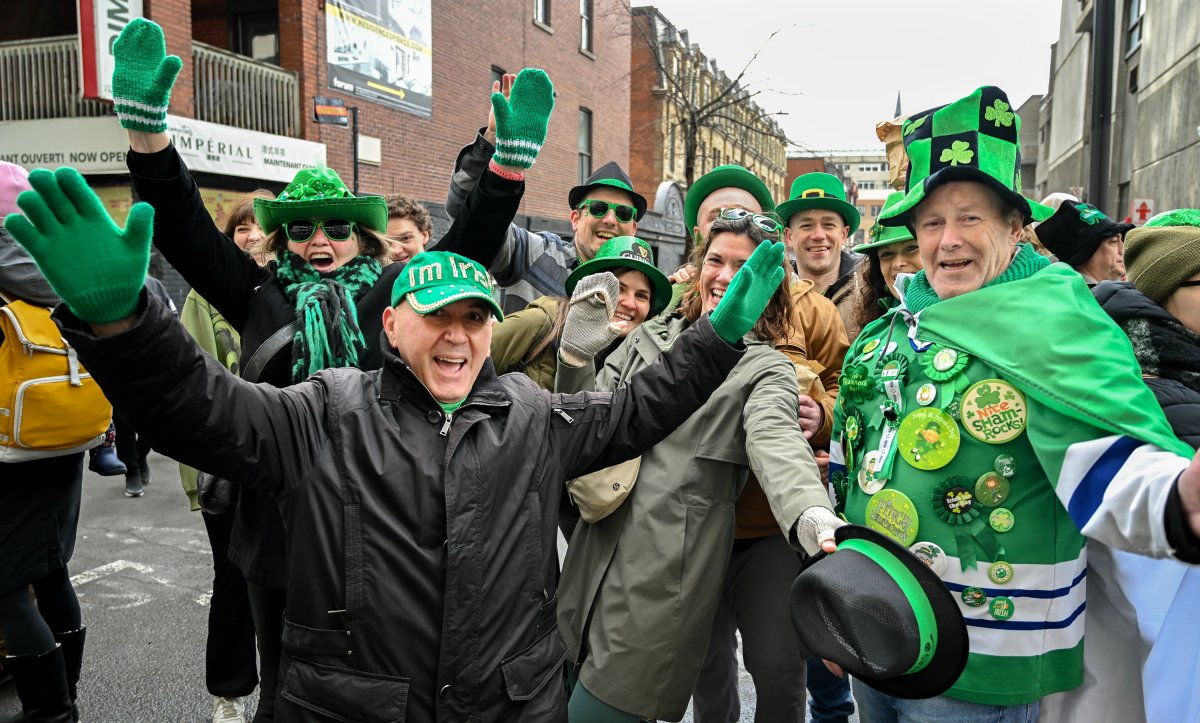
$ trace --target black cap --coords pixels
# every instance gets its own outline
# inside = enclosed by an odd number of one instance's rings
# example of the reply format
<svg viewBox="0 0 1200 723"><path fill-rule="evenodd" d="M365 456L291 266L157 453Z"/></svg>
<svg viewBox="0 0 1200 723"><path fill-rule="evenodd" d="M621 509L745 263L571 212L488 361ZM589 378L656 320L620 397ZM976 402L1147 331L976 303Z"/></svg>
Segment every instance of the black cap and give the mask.
<svg viewBox="0 0 1200 723"><path fill-rule="evenodd" d="M1075 268L1087 262L1105 239L1119 234L1123 234L1135 227L1131 224L1114 222L1095 207L1086 203L1064 200L1058 210L1049 218L1036 227L1035 232L1039 240L1060 260Z"/></svg>

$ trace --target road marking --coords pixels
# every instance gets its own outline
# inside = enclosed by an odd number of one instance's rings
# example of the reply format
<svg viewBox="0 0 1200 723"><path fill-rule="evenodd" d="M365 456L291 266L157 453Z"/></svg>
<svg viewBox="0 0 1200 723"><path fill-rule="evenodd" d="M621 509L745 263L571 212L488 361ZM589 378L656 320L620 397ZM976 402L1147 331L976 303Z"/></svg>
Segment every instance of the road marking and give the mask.
<svg viewBox="0 0 1200 723"><path fill-rule="evenodd" d="M84 585L102 577L128 569L132 569L143 574L148 575L154 572L153 567L144 564L122 560L117 560L77 574L71 577L71 584L76 587Z"/></svg>

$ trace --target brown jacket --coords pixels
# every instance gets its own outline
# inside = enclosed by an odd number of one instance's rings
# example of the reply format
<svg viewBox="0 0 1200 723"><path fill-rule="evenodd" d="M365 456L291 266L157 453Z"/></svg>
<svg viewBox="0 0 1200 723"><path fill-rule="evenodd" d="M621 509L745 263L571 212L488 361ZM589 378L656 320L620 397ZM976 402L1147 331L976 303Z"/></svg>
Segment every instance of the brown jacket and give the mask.
<svg viewBox="0 0 1200 723"><path fill-rule="evenodd" d="M792 335L778 347L794 364L801 392L810 396L819 403L824 412L821 428L810 442L813 449L828 449L829 440L843 360L849 346L845 325L834 303L820 294L812 293L813 281L801 280L792 284ZM781 533L764 493L752 473L736 504L735 539L762 537Z"/></svg>

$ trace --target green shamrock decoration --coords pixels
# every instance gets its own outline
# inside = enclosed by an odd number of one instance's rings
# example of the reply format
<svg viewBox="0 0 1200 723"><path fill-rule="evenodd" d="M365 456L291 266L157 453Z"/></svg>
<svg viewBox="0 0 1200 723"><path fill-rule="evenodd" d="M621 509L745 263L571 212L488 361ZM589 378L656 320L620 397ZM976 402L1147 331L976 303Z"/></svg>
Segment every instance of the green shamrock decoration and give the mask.
<svg viewBox="0 0 1200 723"><path fill-rule="evenodd" d="M883 231L883 227L881 223L877 222L871 226L870 231L870 235L872 239L877 239L881 235Z"/></svg>
<svg viewBox="0 0 1200 723"><path fill-rule="evenodd" d="M1010 106L1000 99L996 99L993 106L985 108L985 120L990 121L994 121L995 127L1003 126L1011 128L1015 114L1009 111Z"/></svg>
<svg viewBox="0 0 1200 723"><path fill-rule="evenodd" d="M969 142L964 141L953 141L951 147L942 151L939 161L943 163L949 162L952 166L956 166L960 164L969 164L974 156L974 152L970 150Z"/></svg>
<svg viewBox="0 0 1200 723"><path fill-rule="evenodd" d="M927 115L915 120L911 120L905 123L903 130L903 135L906 136L910 135L926 121Z"/></svg>
<svg viewBox="0 0 1200 723"><path fill-rule="evenodd" d="M977 391L977 403L980 407L995 405L1000 403L1000 392L998 388L994 390L990 384L982 384Z"/></svg>
<svg viewBox="0 0 1200 723"><path fill-rule="evenodd" d="M1100 219L1104 217L1103 213L1089 204L1083 203L1076 206L1081 220L1090 225L1095 225L1099 223Z"/></svg>

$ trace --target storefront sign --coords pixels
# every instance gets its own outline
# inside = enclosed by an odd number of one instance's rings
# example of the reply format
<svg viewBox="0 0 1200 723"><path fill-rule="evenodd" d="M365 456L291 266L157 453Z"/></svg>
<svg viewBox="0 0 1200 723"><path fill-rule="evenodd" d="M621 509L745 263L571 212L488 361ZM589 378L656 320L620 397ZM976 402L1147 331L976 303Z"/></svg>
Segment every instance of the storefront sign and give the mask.
<svg viewBox="0 0 1200 723"><path fill-rule="evenodd" d="M125 26L135 18L143 16L143 0L78 0L77 11L81 56L80 70L84 98L112 99L111 79L114 66L112 47Z"/></svg>
<svg viewBox="0 0 1200 723"><path fill-rule="evenodd" d="M299 169L325 164L326 152L324 144L247 130L170 115L168 119L169 133L175 146L190 170L271 181L289 182ZM125 155L128 149L127 136L114 117L68 118L0 123L0 159L31 169L70 166L85 174L127 173Z"/></svg>
<svg viewBox="0 0 1200 723"><path fill-rule="evenodd" d="M432 100L431 0L326 0L325 5L329 89L426 117L431 116Z"/></svg>

